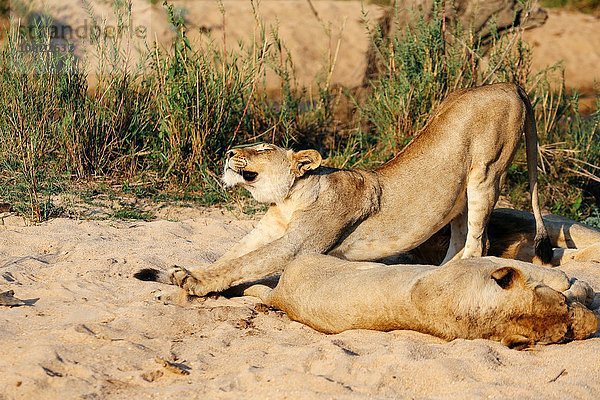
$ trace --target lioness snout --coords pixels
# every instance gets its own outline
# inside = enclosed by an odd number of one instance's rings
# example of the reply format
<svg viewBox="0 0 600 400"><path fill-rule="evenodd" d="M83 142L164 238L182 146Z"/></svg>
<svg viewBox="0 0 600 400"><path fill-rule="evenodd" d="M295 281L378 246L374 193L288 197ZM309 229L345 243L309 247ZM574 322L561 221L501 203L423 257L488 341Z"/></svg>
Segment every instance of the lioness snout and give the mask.
<svg viewBox="0 0 600 400"><path fill-rule="evenodd" d="M227 160L231 159L232 157L238 153L237 149L229 149L225 154Z"/></svg>
<svg viewBox="0 0 600 400"><path fill-rule="evenodd" d="M226 167L231 168L237 172L241 171L244 167L245 168L248 164L247 158L243 157L243 153L238 149L231 149L226 152Z"/></svg>

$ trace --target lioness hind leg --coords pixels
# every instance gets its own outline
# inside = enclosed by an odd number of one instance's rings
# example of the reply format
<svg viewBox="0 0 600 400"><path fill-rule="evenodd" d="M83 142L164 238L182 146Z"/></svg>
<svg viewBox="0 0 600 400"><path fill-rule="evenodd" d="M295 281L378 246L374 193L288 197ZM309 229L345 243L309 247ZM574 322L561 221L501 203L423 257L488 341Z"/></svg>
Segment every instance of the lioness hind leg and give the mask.
<svg viewBox="0 0 600 400"><path fill-rule="evenodd" d="M486 233L486 226L494 206L499 196L499 186L500 178L495 176L485 176L485 172L479 172L480 178L471 176L467 185L467 216L468 224L467 235L463 253L461 258L482 257L485 253L485 248L487 240Z"/></svg>
<svg viewBox="0 0 600 400"><path fill-rule="evenodd" d="M464 248L468 230L467 212L466 208L463 212L453 219L450 224L451 228L451 234L449 246L445 257L441 264L443 264L461 255L461 252Z"/></svg>

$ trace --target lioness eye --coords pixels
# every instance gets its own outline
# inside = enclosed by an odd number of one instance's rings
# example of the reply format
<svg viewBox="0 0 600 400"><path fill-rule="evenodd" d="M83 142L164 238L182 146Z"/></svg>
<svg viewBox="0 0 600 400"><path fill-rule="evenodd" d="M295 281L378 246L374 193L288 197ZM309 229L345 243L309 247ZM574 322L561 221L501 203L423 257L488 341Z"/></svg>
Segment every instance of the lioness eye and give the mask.
<svg viewBox="0 0 600 400"><path fill-rule="evenodd" d="M247 171L243 170L245 171L242 171L242 176L244 180L250 182L256 179L256 178L258 174L257 172Z"/></svg>

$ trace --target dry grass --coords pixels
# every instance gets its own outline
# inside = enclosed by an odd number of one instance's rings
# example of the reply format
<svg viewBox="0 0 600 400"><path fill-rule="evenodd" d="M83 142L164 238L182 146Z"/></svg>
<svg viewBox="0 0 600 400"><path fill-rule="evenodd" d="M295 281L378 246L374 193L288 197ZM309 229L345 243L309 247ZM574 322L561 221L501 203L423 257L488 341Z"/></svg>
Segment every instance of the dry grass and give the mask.
<svg viewBox="0 0 600 400"><path fill-rule="evenodd" d="M73 187L72 182L103 180L155 188L154 198L188 197L207 205L231 200L218 181L223 155L230 147L251 141L267 141L293 147L315 147L328 154L332 164L345 167L368 167L380 164L397 152L422 128L430 112L451 90L499 81L518 81L528 90L535 105L541 145L543 197L546 208L581 220L592 214L598 197L599 134L598 129L599 113L583 119L577 111L577 98L568 96L544 73L533 75L529 72L530 53L517 32L513 37L493 35L492 49L487 55L489 62L483 63L484 49L472 33L455 24L444 24L439 13L430 21L421 19L410 32L393 39L392 45L378 48L388 70L368 83L367 96L358 97L331 87L327 78L334 65L328 63L316 94L295 84L293 63L276 31L268 31L257 18L260 37L251 47L233 54L211 46L195 49L189 45L182 19L171 6L166 7L177 36L173 50L167 53L152 49L139 67L121 67L101 75L96 90L89 92L83 71L69 52L36 54L18 51L22 38L14 30L0 54L0 200L11 203L16 210L38 221L60 214L61 209L53 206L52 195ZM507 192L517 205L527 204L524 165L519 158L510 171ZM123 65L118 41L96 43L107 65ZM267 98L264 77L268 69L281 77L282 96L277 99ZM334 117L343 103L353 104L351 118L341 121ZM115 2L120 24L128 23L126 2ZM47 36L47 26L38 26L41 39ZM335 48L329 61L335 62Z"/></svg>

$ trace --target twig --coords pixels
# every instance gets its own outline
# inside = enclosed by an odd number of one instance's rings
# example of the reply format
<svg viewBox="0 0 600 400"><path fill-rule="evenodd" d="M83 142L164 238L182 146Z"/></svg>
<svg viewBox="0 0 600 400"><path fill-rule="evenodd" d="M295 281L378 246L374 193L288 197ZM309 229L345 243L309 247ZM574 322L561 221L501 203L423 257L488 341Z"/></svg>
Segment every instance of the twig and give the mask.
<svg viewBox="0 0 600 400"><path fill-rule="evenodd" d="M228 58L227 57L227 44L226 23L226 17L225 8L223 3L222 0L218 0L217 5L222 16L223 36L222 34L224 59Z"/></svg>
<svg viewBox="0 0 600 400"><path fill-rule="evenodd" d="M570 168L566 168L566 170L576 174L577 175L587 178L596 182L600 183L600 178L586 170L577 170Z"/></svg>
<svg viewBox="0 0 600 400"><path fill-rule="evenodd" d="M245 117L252 98L256 89L256 84L258 80L260 72L261 72L264 65L264 61L267 49L267 42L268 41L264 40L261 57L258 68L257 73L253 81L252 88L247 102L244 108L243 113L235 130L232 137L230 147L235 141L235 139L243 121Z"/></svg>
<svg viewBox="0 0 600 400"><path fill-rule="evenodd" d="M159 364L165 368L167 370L175 374L182 375L189 375L190 373L188 369L190 368L180 363L175 363L167 360L161 357L156 357L155 362Z"/></svg>
<svg viewBox="0 0 600 400"><path fill-rule="evenodd" d="M567 157L569 160L574 162L581 163L591 168L596 169L600 169L600 166L589 163L583 160L572 157ZM575 153L578 151L572 151Z"/></svg>
<svg viewBox="0 0 600 400"><path fill-rule="evenodd" d="M324 25L324 22L319 15L311 0L307 0L308 3L314 15L321 24Z"/></svg>
<svg viewBox="0 0 600 400"><path fill-rule="evenodd" d="M334 70L337 63L338 56L341 44L342 36L345 29L347 18L345 17L343 21L343 22L340 33L338 38L335 52L333 58L330 62L330 67L326 83L326 90L328 91L330 87L331 82Z"/></svg>
<svg viewBox="0 0 600 400"><path fill-rule="evenodd" d="M508 45L505 49L499 60L494 67L487 76L483 79L482 84L486 84L486 83L496 72L500 67L502 65L502 61L506 58L513 47L517 38L519 37L522 32L520 29L519 33L514 35L511 39Z"/></svg>
<svg viewBox="0 0 600 400"><path fill-rule="evenodd" d="M557 380L563 375L566 373L566 369L562 369L557 376L547 382L550 383L555 382Z"/></svg>

